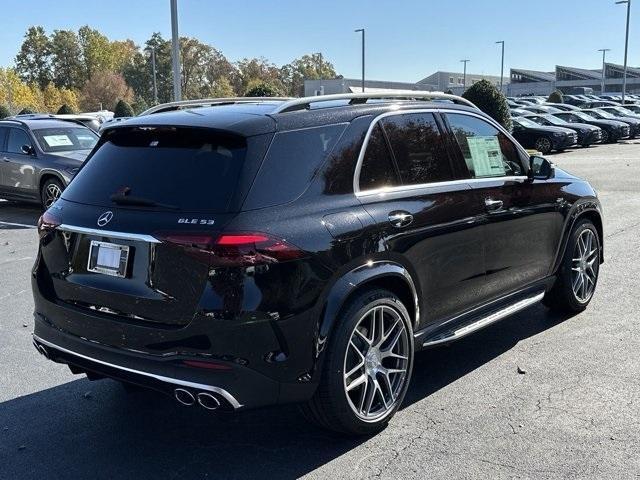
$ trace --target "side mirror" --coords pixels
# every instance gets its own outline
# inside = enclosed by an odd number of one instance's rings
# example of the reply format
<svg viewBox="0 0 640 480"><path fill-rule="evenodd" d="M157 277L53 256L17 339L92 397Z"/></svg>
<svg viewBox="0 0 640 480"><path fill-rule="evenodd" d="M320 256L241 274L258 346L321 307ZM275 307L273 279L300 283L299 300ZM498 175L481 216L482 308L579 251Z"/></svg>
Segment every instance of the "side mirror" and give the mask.
<svg viewBox="0 0 640 480"><path fill-rule="evenodd" d="M22 145L21 149L22 153L26 154L27 155L34 155L35 153L33 146L25 144L26 145Z"/></svg>
<svg viewBox="0 0 640 480"><path fill-rule="evenodd" d="M555 177L555 165L543 157L534 155L530 157L530 165L529 178L532 180L536 179L545 180Z"/></svg>

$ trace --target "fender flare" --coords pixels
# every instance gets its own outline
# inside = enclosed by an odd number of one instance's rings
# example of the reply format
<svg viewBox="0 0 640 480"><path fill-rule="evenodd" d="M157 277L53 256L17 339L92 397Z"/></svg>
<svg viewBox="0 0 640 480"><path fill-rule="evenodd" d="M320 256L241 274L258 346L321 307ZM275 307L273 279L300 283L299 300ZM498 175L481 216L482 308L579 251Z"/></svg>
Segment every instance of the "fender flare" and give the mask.
<svg viewBox="0 0 640 480"><path fill-rule="evenodd" d="M567 216L563 229L563 233L550 274L554 274L557 272L565 253L571 232L574 226L579 219L589 214L595 214L600 221L600 225L596 225L600 239L600 263L604 263L604 242L602 212L599 202L595 199L581 202L574 205Z"/></svg>
<svg viewBox="0 0 640 480"><path fill-rule="evenodd" d="M322 350L327 338L332 331L339 313L350 295L363 285L374 280L386 277L394 277L402 279L407 285L412 293L415 315L413 327L418 326L420 316L418 291L415 282L406 268L400 264L386 260L368 262L353 269L340 277L332 286L325 300L325 307L319 324L318 335L318 355Z"/></svg>

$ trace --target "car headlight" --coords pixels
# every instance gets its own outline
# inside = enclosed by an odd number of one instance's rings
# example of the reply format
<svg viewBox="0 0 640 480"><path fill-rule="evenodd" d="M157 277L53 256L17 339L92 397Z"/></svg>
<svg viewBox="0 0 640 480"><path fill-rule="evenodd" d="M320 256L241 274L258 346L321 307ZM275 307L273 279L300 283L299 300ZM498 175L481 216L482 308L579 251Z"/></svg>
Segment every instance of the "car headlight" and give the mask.
<svg viewBox="0 0 640 480"><path fill-rule="evenodd" d="M555 137L562 137L566 136L566 134L562 132L554 132L553 135Z"/></svg>

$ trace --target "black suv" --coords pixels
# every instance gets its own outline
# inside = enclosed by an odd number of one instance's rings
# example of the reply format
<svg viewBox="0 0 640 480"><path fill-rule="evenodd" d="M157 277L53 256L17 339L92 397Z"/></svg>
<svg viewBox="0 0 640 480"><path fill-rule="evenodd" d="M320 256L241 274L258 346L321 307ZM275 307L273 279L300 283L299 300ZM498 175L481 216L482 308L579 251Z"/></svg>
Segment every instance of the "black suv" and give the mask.
<svg viewBox="0 0 640 480"><path fill-rule="evenodd" d="M0 120L0 198L12 200L41 203L44 208L48 208L59 196L78 170L97 141L98 137L93 131L79 122L71 120L61 120L51 115L28 114Z"/></svg>
<svg viewBox="0 0 640 480"><path fill-rule="evenodd" d="M530 157L506 130L467 101L454 96L416 93L412 100L387 94L355 94L276 101L225 100L229 104L140 116L109 127L68 188L39 221L40 248L31 277L35 302L34 344L43 355L93 379L107 377L171 394L182 404L229 410L300 402L309 418L328 428L350 434L368 434L382 429L400 406L411 378L415 351L453 341L542 300L551 308L575 312L586 308L594 292L603 256L601 206L590 184L556 168L542 157Z"/></svg>

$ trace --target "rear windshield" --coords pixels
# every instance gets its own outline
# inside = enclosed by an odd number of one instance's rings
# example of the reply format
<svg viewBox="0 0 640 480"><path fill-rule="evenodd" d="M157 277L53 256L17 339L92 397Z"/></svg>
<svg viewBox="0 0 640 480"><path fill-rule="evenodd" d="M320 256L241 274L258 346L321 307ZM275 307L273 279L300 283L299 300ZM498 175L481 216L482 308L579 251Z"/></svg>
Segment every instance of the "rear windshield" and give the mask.
<svg viewBox="0 0 640 480"><path fill-rule="evenodd" d="M98 136L91 130L81 126L76 127L47 128L37 129L31 129L43 151L48 152L57 152L83 150L89 150L93 148L97 142Z"/></svg>
<svg viewBox="0 0 640 480"><path fill-rule="evenodd" d="M169 208L187 211L201 211L226 212L240 176L246 154L246 142L243 137L221 134L205 129L162 127L139 127L106 131L100 145L63 193L63 198L70 201L103 206L118 206L113 199L117 195L144 200L147 208Z"/></svg>

